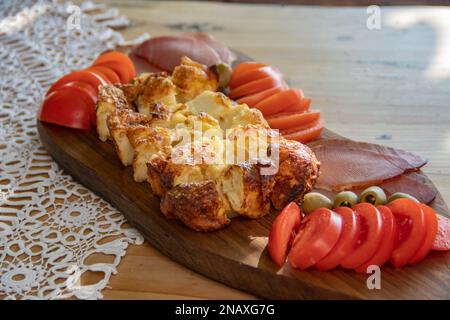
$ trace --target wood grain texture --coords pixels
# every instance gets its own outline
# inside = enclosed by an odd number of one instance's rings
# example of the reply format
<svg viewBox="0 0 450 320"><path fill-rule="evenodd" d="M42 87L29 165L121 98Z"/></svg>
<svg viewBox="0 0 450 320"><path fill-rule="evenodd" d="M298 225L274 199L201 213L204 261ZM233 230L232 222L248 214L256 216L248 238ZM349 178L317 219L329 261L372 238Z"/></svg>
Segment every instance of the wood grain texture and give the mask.
<svg viewBox="0 0 450 320"><path fill-rule="evenodd" d="M321 109L328 127L349 138L388 145L420 153L431 161L423 170L434 182L446 200L450 200L450 155L449 68L445 63L440 66L439 57L448 57L450 28L445 22L450 12L447 8L402 7L382 8L382 30L367 30L365 8L324 8L204 3L129 1L104 1L107 5L119 8L120 13L131 19L132 26L121 31L125 38L130 39L148 31L153 36L202 30L210 32L221 41L250 55L256 59L278 66L289 78L292 85L300 86L313 100L313 107ZM118 269L118 275L112 277L110 285L113 289L104 291L105 298L163 298L178 297L201 298L252 298L252 296L227 287L190 271L167 258L147 244L142 246L131 246Z"/></svg>

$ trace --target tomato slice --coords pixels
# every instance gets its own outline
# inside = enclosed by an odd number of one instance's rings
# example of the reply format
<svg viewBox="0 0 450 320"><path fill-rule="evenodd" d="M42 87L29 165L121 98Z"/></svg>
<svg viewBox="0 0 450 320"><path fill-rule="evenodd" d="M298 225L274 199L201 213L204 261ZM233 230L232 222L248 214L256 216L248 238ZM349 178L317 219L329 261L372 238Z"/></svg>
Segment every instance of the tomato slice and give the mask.
<svg viewBox="0 0 450 320"><path fill-rule="evenodd" d="M376 207L368 203L359 203L353 207L354 212L359 215L361 225L359 237L353 252L340 263L343 268L354 269L360 266L369 260L377 251L382 241L384 232L382 215Z"/></svg>
<svg viewBox="0 0 450 320"><path fill-rule="evenodd" d="M438 231L438 222L436 214L432 208L424 204L419 203L420 208L421 207L425 217L425 224L426 232L425 237L422 244L417 251L414 256L410 259L409 264L415 264L419 262L425 258L427 254L428 254L432 247Z"/></svg>
<svg viewBox="0 0 450 320"><path fill-rule="evenodd" d="M301 101L303 97L303 93L298 89L289 89L282 91L267 98L259 102L255 106L255 108L258 108L265 116L269 116L274 114L279 113L285 110L289 107Z"/></svg>
<svg viewBox="0 0 450 320"><path fill-rule="evenodd" d="M259 68L267 66L266 64L253 61L248 61L250 62L243 62L239 64L233 69L230 81L230 83L235 82L237 78L238 78L243 74L251 70L259 69Z"/></svg>
<svg viewBox="0 0 450 320"><path fill-rule="evenodd" d="M306 123L302 125L287 129L284 129L280 130L281 134L284 136L289 135L296 132L301 131L303 131L315 126L321 122L320 120L316 120L316 121Z"/></svg>
<svg viewBox="0 0 450 320"><path fill-rule="evenodd" d="M286 86L282 85L275 87L247 96L241 98L236 101L241 104L243 103L246 104L250 107L254 107L257 103L270 96L280 92L286 89Z"/></svg>
<svg viewBox="0 0 450 320"><path fill-rule="evenodd" d="M120 79L128 79L122 83L127 83L136 76L136 70L133 62L127 55L117 51L110 51L100 55L94 62L93 65L107 65L109 66L111 62L114 66L113 70L119 75ZM119 71L116 69L122 69ZM121 77L121 72L123 73ZM124 75L127 74L127 76Z"/></svg>
<svg viewBox="0 0 450 320"><path fill-rule="evenodd" d="M84 101L86 105L89 109L91 124L95 126L96 120L96 104L98 97L96 91L89 84L82 82L71 82L64 85L52 92L49 96L56 91L60 91L67 92L68 90L77 92L77 93ZM72 95L68 94L69 98Z"/></svg>
<svg viewBox="0 0 450 320"><path fill-rule="evenodd" d="M319 270L323 271L330 270L338 266L342 261L346 257L352 252L358 240L360 232L360 227L359 216L351 209L347 207L339 207L334 211L341 216L343 220L343 230L341 235L337 243L328 255L317 263L316 266Z"/></svg>
<svg viewBox="0 0 450 320"><path fill-rule="evenodd" d="M108 79L112 84L120 83L120 79L117 73L111 69L105 66L99 65L95 65L97 66L92 66L86 69L98 74L104 78Z"/></svg>
<svg viewBox="0 0 450 320"><path fill-rule="evenodd" d="M378 211L382 214L384 233L380 246L376 252L369 260L360 266L356 268L356 272L363 273L367 272L367 268L372 265L376 265L380 267L386 263L389 259L395 247L398 236L398 230L396 221L391 211L388 207L384 206L377 206Z"/></svg>
<svg viewBox="0 0 450 320"><path fill-rule="evenodd" d="M279 266L281 267L284 263L291 244L296 231L299 228L301 220L301 214L300 209L296 203L291 202L284 208L274 221L269 234L268 247L268 252L273 261Z"/></svg>
<svg viewBox="0 0 450 320"><path fill-rule="evenodd" d="M311 105L311 98L305 97L303 97L301 101L290 106L284 111L287 112L305 112L309 110Z"/></svg>
<svg viewBox="0 0 450 320"><path fill-rule="evenodd" d="M302 221L298 233L294 239L292 247L288 257L291 266L303 270L314 265L319 261L329 254L338 241L340 237L343 228L342 217L338 214L326 208L319 208L305 217Z"/></svg>
<svg viewBox="0 0 450 320"><path fill-rule="evenodd" d="M294 128L284 132L285 133L281 132L284 138L298 141L304 143L306 143L320 136L324 127L324 126L323 122L319 120L319 121L307 125L305 125L310 127L305 128L302 126L298 128Z"/></svg>
<svg viewBox="0 0 450 320"><path fill-rule="evenodd" d="M76 129L89 130L91 126L92 120L90 119L91 107L87 105L85 101L76 90L62 89L53 92L46 97L38 113L38 120Z"/></svg>
<svg viewBox="0 0 450 320"><path fill-rule="evenodd" d="M399 232L396 247L392 253L390 261L394 267L401 267L407 264L415 255L423 244L426 234L425 215L420 205L414 201L409 199L397 199L387 205L391 210L395 217L397 222Z"/></svg>
<svg viewBox="0 0 450 320"><path fill-rule="evenodd" d="M435 238L432 248L434 250L442 251L446 251L450 250L450 220L449 218L442 215L437 215L438 223L438 231Z"/></svg>
<svg viewBox="0 0 450 320"><path fill-rule="evenodd" d="M104 62L99 63L101 64L96 64L96 66L102 66L107 67L114 71L119 77L121 83L128 83L134 78L131 76L131 72L128 68L127 65L120 63L122 62L114 61L106 61Z"/></svg>
<svg viewBox="0 0 450 320"><path fill-rule="evenodd" d="M268 77L256 80L245 84L230 91L229 96L231 99L235 99L254 94L271 88L280 86L284 85L284 81L278 77L274 78L269 76Z"/></svg>
<svg viewBox="0 0 450 320"><path fill-rule="evenodd" d="M264 66L256 69L252 69L242 73L237 77L232 77L229 84L230 90L238 87L249 82L260 79L270 76L271 77L278 77L283 78L279 70L273 67L269 66Z"/></svg>
<svg viewBox="0 0 450 320"><path fill-rule="evenodd" d="M284 113L280 113L270 116L266 117L267 122L271 128L280 129L287 129L299 127L318 121L320 117L320 110L312 110L312 111L301 113L294 112Z"/></svg>
<svg viewBox="0 0 450 320"><path fill-rule="evenodd" d="M75 71L65 75L55 82L50 88L47 93L47 95L66 84L70 82L84 82L88 84L93 87L98 94L98 87L101 85L106 85L109 83L105 79L97 74L91 71L85 70Z"/></svg>
<svg viewBox="0 0 450 320"><path fill-rule="evenodd" d="M84 82L77 81L73 81L65 84L54 91L59 90L70 88L70 89L78 91L86 101L86 102L91 103L91 102L95 105L98 99L98 95L97 94L96 89L89 84Z"/></svg>

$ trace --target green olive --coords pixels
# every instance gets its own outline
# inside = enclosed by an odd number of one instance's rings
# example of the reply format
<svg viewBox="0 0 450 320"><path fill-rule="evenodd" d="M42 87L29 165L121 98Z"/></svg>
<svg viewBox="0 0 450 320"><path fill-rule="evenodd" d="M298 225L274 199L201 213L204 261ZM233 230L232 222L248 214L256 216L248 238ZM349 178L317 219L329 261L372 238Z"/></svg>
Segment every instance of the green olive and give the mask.
<svg viewBox="0 0 450 320"><path fill-rule="evenodd" d="M359 198L359 202L366 202L375 205L382 205L386 204L387 200L387 198L385 192L379 187L377 186L373 186L366 189L361 193Z"/></svg>
<svg viewBox="0 0 450 320"><path fill-rule="evenodd" d="M398 199L405 198L410 199L418 203L420 202L414 197L408 194L399 192L396 192L389 197L387 202L389 203L393 201Z"/></svg>
<svg viewBox="0 0 450 320"><path fill-rule="evenodd" d="M231 78L232 69L231 68L228 64L220 63L211 67L214 73L218 76L219 86L222 89L227 87Z"/></svg>
<svg viewBox="0 0 450 320"><path fill-rule="evenodd" d="M330 199L324 195L314 192L310 192L312 193L307 193L304 197L302 206L304 213L308 214L314 211L319 208L326 208L331 209L332 207L332 203Z"/></svg>
<svg viewBox="0 0 450 320"><path fill-rule="evenodd" d="M335 196L334 201L334 208L337 208L342 206L351 207L357 203L358 201L358 197L354 192L350 191L342 191Z"/></svg>

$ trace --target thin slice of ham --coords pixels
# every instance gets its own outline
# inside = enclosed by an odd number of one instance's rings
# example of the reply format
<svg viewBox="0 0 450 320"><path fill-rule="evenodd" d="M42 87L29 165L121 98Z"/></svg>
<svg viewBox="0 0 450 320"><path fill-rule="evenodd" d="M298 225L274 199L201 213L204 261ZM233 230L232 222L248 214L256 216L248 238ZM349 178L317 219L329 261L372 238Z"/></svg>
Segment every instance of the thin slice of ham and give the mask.
<svg viewBox="0 0 450 320"><path fill-rule="evenodd" d="M211 35L207 33L201 32L197 32L199 33L193 33L188 35L203 41L215 51L219 56L221 60L221 62L231 65L232 62L235 58L231 51L220 43Z"/></svg>
<svg viewBox="0 0 450 320"><path fill-rule="evenodd" d="M165 70L151 64L145 59L138 56L137 56L135 52L130 52L129 55L130 58L133 62L135 66L136 72L137 74L141 74L145 72L150 72L155 73L165 71Z"/></svg>
<svg viewBox="0 0 450 320"><path fill-rule="evenodd" d="M335 191L338 191L377 185L384 181L398 176L406 172L414 171L425 165L427 160L416 154L398 149L388 147L374 144L344 140L331 139L317 141L309 144L321 164L320 169L320 175L316 183L316 188Z"/></svg>
<svg viewBox="0 0 450 320"><path fill-rule="evenodd" d="M414 197L419 201L426 204L431 202L436 197L437 193L437 189L431 184L429 180L422 175L414 172L411 172L389 180L383 182L380 186L385 192L389 196L396 192L400 192L408 194Z"/></svg>
<svg viewBox="0 0 450 320"><path fill-rule="evenodd" d="M132 54L134 54L138 57L146 60L150 65L168 72L172 72L175 67L179 65L183 56L186 56L195 61L205 65L210 66L220 63L221 61L220 55L203 39L191 36L158 36L150 39L144 42L133 50Z"/></svg>

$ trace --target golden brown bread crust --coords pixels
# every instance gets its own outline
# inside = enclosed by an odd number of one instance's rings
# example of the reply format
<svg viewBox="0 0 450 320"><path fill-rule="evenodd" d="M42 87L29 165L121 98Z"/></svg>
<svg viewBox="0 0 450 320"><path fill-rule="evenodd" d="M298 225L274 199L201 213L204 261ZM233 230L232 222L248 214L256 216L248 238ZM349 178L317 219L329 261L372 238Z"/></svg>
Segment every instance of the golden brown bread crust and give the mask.
<svg viewBox="0 0 450 320"><path fill-rule="evenodd" d="M219 85L217 75L210 70L205 66L193 61L187 57L182 57L180 65L174 68L172 75L172 80L177 89L177 100L181 102L186 102L191 100L206 90L213 91L217 91Z"/></svg>
<svg viewBox="0 0 450 320"><path fill-rule="evenodd" d="M147 76L139 85L138 94L136 98L136 102L139 112L147 115L151 115L155 114L159 117L158 109L163 105L168 107L177 103L176 96L176 87L170 78L166 73L155 73ZM167 108L166 113L170 110Z"/></svg>
<svg viewBox="0 0 450 320"><path fill-rule="evenodd" d="M133 109L133 105L128 101L123 91L120 87L112 85L108 85L106 86L101 86L99 90L98 99L96 107L96 111L97 117L96 121L97 123L97 131L101 140L105 141L110 138L110 133L107 124L107 119L109 115L113 113L117 109Z"/></svg>
<svg viewBox="0 0 450 320"><path fill-rule="evenodd" d="M151 186L153 192L158 196L163 196L166 192L172 188L173 182L173 173L165 169L168 165L166 158L168 154L161 154L153 158L147 162L148 177L147 180Z"/></svg>
<svg viewBox="0 0 450 320"><path fill-rule="evenodd" d="M203 112L208 114L217 120L222 129L229 129L234 128L240 125L244 126L249 124L256 125L260 128L262 127L270 129L261 112L257 109L252 109L244 104L238 105L222 93L214 93L206 91L199 95L192 100L186 103L190 111L195 114Z"/></svg>
<svg viewBox="0 0 450 320"><path fill-rule="evenodd" d="M161 204L161 211L169 218L177 218L193 229L199 231L213 231L224 227L230 223L230 219L227 216L221 203L222 200L218 191L215 183L211 181L192 183L188 185L182 184L175 187L170 190L162 197Z"/></svg>
<svg viewBox="0 0 450 320"><path fill-rule="evenodd" d="M232 211L249 218L258 218L270 212L271 205L278 209L282 208L291 201L301 203L304 194L310 191L318 175L319 163L309 148L301 143L280 138L279 147L279 169L274 175L266 175L262 173L262 169L267 168L270 163L248 159L243 163L229 165L212 163L208 164L204 161L214 158L213 149L209 147L213 144L197 141L193 144L179 146L171 155L162 155L152 158L148 163L148 179L157 194L163 195L179 185L183 185L183 191L190 192L195 192L195 187L198 183L207 182L212 182L216 185L216 189L221 197L220 205L226 213ZM181 162L174 161L173 155L186 154L196 145L199 151L197 160L201 160L201 164L197 164L188 159ZM189 215L191 216L195 213L191 207ZM191 184L194 189L189 191ZM178 215L183 215L182 211Z"/></svg>
<svg viewBox="0 0 450 320"><path fill-rule="evenodd" d="M135 84L127 83L128 84L118 84L116 85L123 93L128 105L135 107L134 105L134 101L135 101L140 91L140 86L136 84L141 81L140 80L136 80Z"/></svg>
<svg viewBox="0 0 450 320"><path fill-rule="evenodd" d="M148 182L156 189L155 193L161 195L168 191L172 188L180 184L187 184L200 182L219 178L221 174L223 165L217 164L213 164L214 158L214 149L215 145L209 141L194 141L193 143L179 144L166 153L160 152L147 162L148 174ZM198 155L194 157L194 150L196 147ZM196 163L198 161L202 163ZM210 164L205 163L210 162Z"/></svg>
<svg viewBox="0 0 450 320"><path fill-rule="evenodd" d="M236 212L243 216L254 219L265 215L270 212L270 195L273 184L273 179L269 176L260 175L261 163L256 163L247 162L237 165L230 166L221 179L223 193L231 208Z"/></svg>
<svg viewBox="0 0 450 320"><path fill-rule="evenodd" d="M127 135L131 145L134 149L133 170L133 177L136 182L142 182L147 180L147 163L158 153L168 154L170 152L170 148L172 141L172 131L166 128L156 127L154 128L143 125L138 125L132 127L127 130Z"/></svg>
<svg viewBox="0 0 450 320"><path fill-rule="evenodd" d="M123 88L124 86L107 85L105 86L100 86L98 95L98 99L99 101L111 104L116 108L132 108L127 99L124 93Z"/></svg>
<svg viewBox="0 0 450 320"><path fill-rule="evenodd" d="M118 155L124 166L131 165L134 157L134 149L130 143L127 134L129 129L135 126L150 126L152 119L142 114L133 111L129 109L115 109L107 118L107 126L111 136Z"/></svg>
<svg viewBox="0 0 450 320"><path fill-rule="evenodd" d="M141 75L130 84L102 87L97 110L99 136L103 140L111 136L118 155L124 165L132 164L134 179L139 182L147 180L155 194L162 197L161 210L168 217L178 219L195 230L206 231L216 230L228 225L230 216L236 213L247 218L258 218L269 213L272 207L280 209L291 201L301 202L305 193L310 191L318 176L319 164L312 151L303 144L280 137L270 128L259 110L237 104L221 93L207 91L217 89L217 79L208 69L188 59L184 59L171 76L164 73ZM274 164L251 152L250 141L267 155L278 149L279 160L278 170L269 176L262 171ZM234 161L231 165L224 150L230 143ZM259 130L266 130L268 140L253 136ZM244 157L235 162L242 150ZM198 137L197 132L210 134Z"/></svg>
<svg viewBox="0 0 450 320"><path fill-rule="evenodd" d="M318 177L320 164L314 154L308 146L296 141L281 138L279 145L279 168L277 173L274 178L275 180L271 199L273 206L277 209L281 209L290 202L294 201L298 203L302 203L304 194L309 193Z"/></svg>

